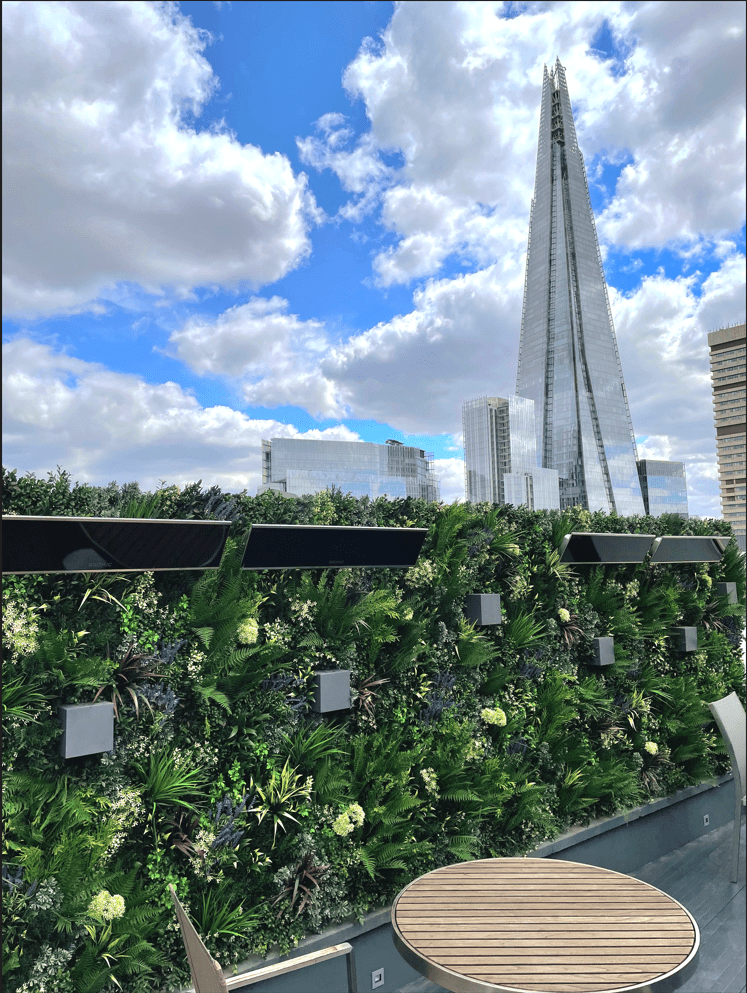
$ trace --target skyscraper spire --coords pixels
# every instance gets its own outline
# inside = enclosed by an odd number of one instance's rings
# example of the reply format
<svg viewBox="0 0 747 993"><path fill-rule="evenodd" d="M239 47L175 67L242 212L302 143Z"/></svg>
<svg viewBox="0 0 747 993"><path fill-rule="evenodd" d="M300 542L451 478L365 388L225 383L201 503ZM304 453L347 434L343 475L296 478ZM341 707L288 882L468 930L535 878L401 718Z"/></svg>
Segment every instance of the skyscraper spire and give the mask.
<svg viewBox="0 0 747 993"><path fill-rule="evenodd" d="M591 205L583 158L578 146L564 69L558 58L552 71L544 67L534 196L532 200L516 393L535 401L538 461L541 466L559 471L561 509L574 505L626 515L645 513L636 463L637 454Z"/></svg>

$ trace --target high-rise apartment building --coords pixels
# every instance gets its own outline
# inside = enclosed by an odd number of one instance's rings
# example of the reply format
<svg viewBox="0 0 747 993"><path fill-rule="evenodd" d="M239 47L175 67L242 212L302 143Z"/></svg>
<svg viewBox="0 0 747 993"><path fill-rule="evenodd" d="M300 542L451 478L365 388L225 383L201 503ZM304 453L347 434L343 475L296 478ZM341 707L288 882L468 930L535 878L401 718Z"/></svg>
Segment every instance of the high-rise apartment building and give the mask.
<svg viewBox="0 0 747 993"><path fill-rule="evenodd" d="M534 194L531 209L516 394L534 400L539 464L559 472L561 510L574 505L628 516L645 513L636 464L637 451L614 330L582 154L578 146L564 70L558 59L552 72L544 71Z"/></svg>
<svg viewBox="0 0 747 993"><path fill-rule="evenodd" d="M272 489L295 495L312 495L334 486L357 497L367 496L372 499L382 496L392 499L400 497L417 497L433 503L439 500L439 483L433 472L433 455L391 439L384 444L303 439L275 438L270 441L262 440L262 483L257 493Z"/></svg>
<svg viewBox="0 0 747 993"><path fill-rule="evenodd" d="M506 399L498 397L482 397L463 403L463 425L465 472L465 494L468 502L510 503L537 509L559 509L558 472L538 467L533 402L523 397L511 396Z"/></svg>
<svg viewBox="0 0 747 993"><path fill-rule="evenodd" d="M666 514L676 514L685 519L689 518L685 464L681 462L663 460L641 459L637 464L645 510L646 514L657 517Z"/></svg>
<svg viewBox="0 0 747 993"><path fill-rule="evenodd" d="M746 393L746 325L742 323L709 333L710 361L722 514L732 525L741 547L745 550L746 532L746 466L747 432Z"/></svg>

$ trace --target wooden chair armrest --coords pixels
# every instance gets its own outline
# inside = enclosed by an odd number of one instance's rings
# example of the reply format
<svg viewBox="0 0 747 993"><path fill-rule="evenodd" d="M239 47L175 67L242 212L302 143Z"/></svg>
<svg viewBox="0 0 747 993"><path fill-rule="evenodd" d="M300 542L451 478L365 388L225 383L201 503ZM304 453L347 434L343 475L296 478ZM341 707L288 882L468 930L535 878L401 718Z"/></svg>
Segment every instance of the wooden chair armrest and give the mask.
<svg viewBox="0 0 747 993"><path fill-rule="evenodd" d="M252 984L316 964L343 955L350 955L353 951L352 944L344 942L282 962L277 963L225 979L227 990L238 990Z"/></svg>

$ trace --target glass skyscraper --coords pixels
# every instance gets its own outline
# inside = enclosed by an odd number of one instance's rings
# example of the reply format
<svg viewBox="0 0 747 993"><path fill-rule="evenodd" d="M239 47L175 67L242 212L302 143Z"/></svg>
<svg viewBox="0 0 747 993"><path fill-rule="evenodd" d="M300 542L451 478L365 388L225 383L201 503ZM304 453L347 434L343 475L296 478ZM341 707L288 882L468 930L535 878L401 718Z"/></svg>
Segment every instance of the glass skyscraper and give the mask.
<svg viewBox="0 0 747 993"><path fill-rule="evenodd" d="M475 503L486 501L490 503L524 505L532 509L557 509L559 505L558 472L537 466L534 402L523 397L511 396L507 399L498 397L482 397L463 403L463 431L465 459L465 489L466 501Z"/></svg>
<svg viewBox="0 0 747 993"><path fill-rule="evenodd" d="M660 516L667 513L675 513L685 519L689 518L685 466L682 462L663 460L642 459L638 463L638 469L645 509L646 513L652 516Z"/></svg>
<svg viewBox="0 0 747 993"><path fill-rule="evenodd" d="M393 440L384 444L303 439L274 438L270 441L262 439L262 482L258 494L270 489L300 496L316 494L334 486L356 497L367 496L372 499L382 496L390 498L417 497L433 503L439 501L439 483L433 472L433 455Z"/></svg>
<svg viewBox="0 0 747 993"><path fill-rule="evenodd" d="M561 510L574 505L625 515L644 514L644 506L637 468L637 452L609 303L583 159L577 141L564 69L558 58L553 71L544 70L535 186L531 209L516 393L534 400L538 457L542 466L559 471Z"/></svg>

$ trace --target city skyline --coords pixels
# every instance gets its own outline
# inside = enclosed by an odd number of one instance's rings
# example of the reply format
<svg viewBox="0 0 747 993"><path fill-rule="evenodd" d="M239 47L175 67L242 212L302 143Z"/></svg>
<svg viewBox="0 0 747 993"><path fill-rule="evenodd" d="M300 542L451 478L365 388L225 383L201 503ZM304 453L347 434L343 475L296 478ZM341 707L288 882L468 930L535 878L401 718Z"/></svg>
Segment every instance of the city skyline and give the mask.
<svg viewBox="0 0 747 993"><path fill-rule="evenodd" d="M671 5L608 3L365 3L36 4L4 3L4 465L43 476L60 464L82 482L202 483L254 493L261 482L261 439L278 436L381 443L390 437L434 453L442 500L464 499L460 406L469 397L513 394L518 353L527 233L534 175L542 64L567 66L579 144L584 153L639 457L685 462L691 515L721 516L706 333L744 319L744 5L730 2L694 5L685 24Z"/></svg>

